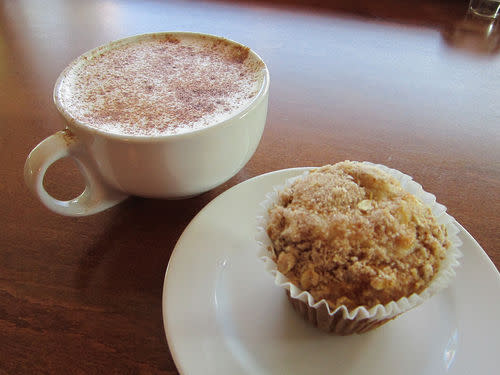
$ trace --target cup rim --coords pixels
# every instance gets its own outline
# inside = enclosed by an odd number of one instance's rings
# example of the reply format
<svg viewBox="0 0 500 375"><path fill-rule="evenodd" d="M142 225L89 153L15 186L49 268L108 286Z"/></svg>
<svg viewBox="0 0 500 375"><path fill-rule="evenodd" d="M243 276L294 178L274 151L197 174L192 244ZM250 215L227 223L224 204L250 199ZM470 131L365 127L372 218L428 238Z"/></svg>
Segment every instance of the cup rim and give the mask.
<svg viewBox="0 0 500 375"><path fill-rule="evenodd" d="M76 58L61 72L56 81L53 92L53 100L58 110L70 126L74 126L78 129L110 139L137 142L154 142L191 137L207 132L213 131L216 128L228 126L236 119L243 118L251 111L263 101L269 90L270 80L269 70L263 59L254 51L249 47L230 39L216 35L189 31L165 31L139 34L111 41L87 51ZM68 72L84 59L115 47L131 43L137 41L159 37L163 37L168 35L173 36L201 36L224 41L239 46L247 48L252 56L263 64L263 78L258 92L253 100L246 106L226 120L218 122L212 125L198 129L191 130L187 132L174 134L148 135L137 135L113 133L104 131L90 126L75 118L66 110L59 97L59 90Z"/></svg>

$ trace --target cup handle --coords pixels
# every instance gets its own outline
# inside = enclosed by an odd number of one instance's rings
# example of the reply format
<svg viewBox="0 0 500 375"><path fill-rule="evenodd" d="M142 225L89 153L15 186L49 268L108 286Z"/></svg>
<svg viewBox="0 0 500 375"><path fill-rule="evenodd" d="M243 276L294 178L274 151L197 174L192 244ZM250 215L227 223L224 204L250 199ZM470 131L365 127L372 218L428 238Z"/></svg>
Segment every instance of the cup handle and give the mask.
<svg viewBox="0 0 500 375"><path fill-rule="evenodd" d="M67 216L85 216L95 214L113 206L127 198L126 195L111 188L103 182L102 178L96 169L85 148L79 139L68 128L54 134L43 140L31 151L25 163L24 174L26 184L38 197L47 208L59 214ZM56 161L70 156L76 161L85 181L85 189L79 196L71 200L63 201L53 198L46 190L43 185L44 176L48 168Z"/></svg>

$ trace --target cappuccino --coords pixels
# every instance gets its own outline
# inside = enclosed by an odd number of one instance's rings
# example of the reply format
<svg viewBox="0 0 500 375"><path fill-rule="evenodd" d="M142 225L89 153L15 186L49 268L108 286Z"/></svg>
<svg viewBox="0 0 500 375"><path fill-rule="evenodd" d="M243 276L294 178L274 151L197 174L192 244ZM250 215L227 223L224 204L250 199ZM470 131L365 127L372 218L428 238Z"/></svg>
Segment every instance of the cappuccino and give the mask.
<svg viewBox="0 0 500 375"><path fill-rule="evenodd" d="M263 86L265 66L248 48L224 39L202 35L180 34L146 36L140 39L124 40L82 56L67 68L56 87L55 96L64 107L72 120L108 133L136 136L158 136L179 134L211 126L231 118L250 106Z"/></svg>

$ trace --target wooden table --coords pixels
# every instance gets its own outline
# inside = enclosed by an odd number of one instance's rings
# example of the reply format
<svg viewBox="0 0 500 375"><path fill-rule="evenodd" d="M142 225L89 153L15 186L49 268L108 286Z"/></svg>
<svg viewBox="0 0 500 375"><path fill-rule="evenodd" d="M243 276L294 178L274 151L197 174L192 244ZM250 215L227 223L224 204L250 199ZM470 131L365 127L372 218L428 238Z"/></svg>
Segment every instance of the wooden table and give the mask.
<svg viewBox="0 0 500 375"><path fill-rule="evenodd" d="M500 176L500 59L494 47L483 48L484 38L473 36L465 15L467 4L463 1L400 0L318 1L306 6L307 1L241 2L81 1L2 1L0 7L0 374L63 373L176 374L162 325L161 300L164 273L175 243L187 224L209 201L236 184L263 173L296 166L316 166L348 159L383 163L411 175L448 207L448 211L472 234L499 268ZM79 218L62 217L48 211L27 189L23 180L23 167L27 154L39 141L65 126L52 103L52 87L60 71L76 56L100 44L134 34L165 30L191 30L221 35L242 42L257 51L267 63L271 73L271 94L267 126L257 152L244 169L228 182L210 192L189 200L169 201L134 198L97 215ZM72 161L62 161L52 167L46 179L47 189L59 198L70 199L82 189L83 181ZM494 29L489 41L497 35Z"/></svg>

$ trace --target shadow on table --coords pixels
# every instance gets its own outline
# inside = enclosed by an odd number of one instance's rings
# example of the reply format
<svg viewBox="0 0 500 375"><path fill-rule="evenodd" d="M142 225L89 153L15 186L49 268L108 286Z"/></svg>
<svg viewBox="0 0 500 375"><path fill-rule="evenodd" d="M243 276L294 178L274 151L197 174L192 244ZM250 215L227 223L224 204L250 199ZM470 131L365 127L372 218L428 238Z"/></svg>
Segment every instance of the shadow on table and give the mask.
<svg viewBox="0 0 500 375"><path fill-rule="evenodd" d="M417 25L435 28L447 27L461 18L466 11L468 5L466 0L378 0L376 1L370 0L273 0L235 0L231 3L237 2L246 4L262 6L270 6L284 8L291 11L296 10L336 14L343 16L413 25Z"/></svg>
<svg viewBox="0 0 500 375"><path fill-rule="evenodd" d="M161 295L166 268L176 244L188 224L208 203L229 188L253 176L249 167L245 167L232 178L214 189L193 198L176 200L149 199L136 197L131 197L108 211L102 212L104 216L113 215L112 223L95 243L83 254L78 268L76 284L82 292L82 298L94 298L96 288L105 287L118 293L133 294L137 292L156 298ZM87 217L94 222L97 218Z"/></svg>
<svg viewBox="0 0 500 375"><path fill-rule="evenodd" d="M333 0L327 1L323 0L254 0L250 1L240 0L234 0L238 2L258 6L270 6L287 9L289 11L309 11L315 13L331 14L354 18L430 28L440 30L445 46L455 51L469 54L484 55L495 55L500 49L500 29L497 20L478 16L469 11L469 0L379 0L375 1L371 0Z"/></svg>
<svg viewBox="0 0 500 375"><path fill-rule="evenodd" d="M165 271L172 252L178 239L189 222L204 205L212 198L208 195L180 201L174 201L147 199L132 197L115 207L113 222L103 235L83 254L78 268L76 284L83 293L83 298L99 298L100 292L96 292L96 288L105 288L108 292L115 290L117 298L121 295L127 298L139 294L143 297L152 297L156 298L161 295Z"/></svg>

